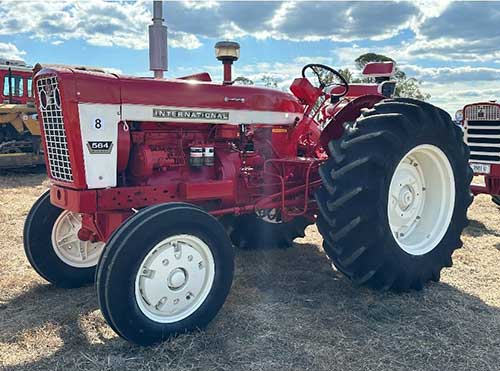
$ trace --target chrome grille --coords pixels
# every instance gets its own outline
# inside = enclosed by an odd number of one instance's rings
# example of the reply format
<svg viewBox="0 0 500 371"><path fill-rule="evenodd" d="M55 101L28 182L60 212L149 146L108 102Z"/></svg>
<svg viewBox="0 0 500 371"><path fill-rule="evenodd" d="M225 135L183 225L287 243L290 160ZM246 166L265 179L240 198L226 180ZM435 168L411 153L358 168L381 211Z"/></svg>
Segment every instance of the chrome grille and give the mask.
<svg viewBox="0 0 500 371"><path fill-rule="evenodd" d="M500 120L500 107L496 105L488 105L485 104L481 105L474 105L466 107L464 114L464 119L467 120L490 121L496 121Z"/></svg>
<svg viewBox="0 0 500 371"><path fill-rule="evenodd" d="M470 159L472 162L493 163L500 163L500 107L496 105L481 104L466 107L464 114L464 125L465 133L464 138L470 149Z"/></svg>
<svg viewBox="0 0 500 371"><path fill-rule="evenodd" d="M52 178L66 182L73 182L73 176L69 156L65 129L58 86L57 76L48 76L37 79L37 89L39 101L39 106L44 132L50 171Z"/></svg>

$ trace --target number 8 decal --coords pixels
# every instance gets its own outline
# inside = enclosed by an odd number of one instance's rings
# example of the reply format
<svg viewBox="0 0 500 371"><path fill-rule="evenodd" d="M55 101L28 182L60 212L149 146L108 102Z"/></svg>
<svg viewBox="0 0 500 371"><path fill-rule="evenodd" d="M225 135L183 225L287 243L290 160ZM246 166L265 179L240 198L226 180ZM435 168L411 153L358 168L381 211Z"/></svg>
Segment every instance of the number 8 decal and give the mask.
<svg viewBox="0 0 500 371"><path fill-rule="evenodd" d="M95 127L96 129L100 129L102 127L102 123L101 119L97 118L96 120L95 118Z"/></svg>

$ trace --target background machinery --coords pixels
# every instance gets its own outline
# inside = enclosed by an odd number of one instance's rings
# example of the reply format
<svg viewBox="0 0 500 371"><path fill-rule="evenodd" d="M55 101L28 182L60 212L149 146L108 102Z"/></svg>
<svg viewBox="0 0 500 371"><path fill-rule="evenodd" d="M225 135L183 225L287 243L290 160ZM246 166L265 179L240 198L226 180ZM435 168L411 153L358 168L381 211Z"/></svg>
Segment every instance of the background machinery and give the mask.
<svg viewBox="0 0 500 371"><path fill-rule="evenodd" d="M463 109L458 111L456 115L456 122L463 126L464 134L464 139L470 149L470 164L475 174L479 177L483 177L484 181L482 184L473 184L471 187L473 194L490 194L494 203L500 206L500 104L494 102L480 102L466 105Z"/></svg>
<svg viewBox="0 0 500 371"><path fill-rule="evenodd" d="M36 108L34 104L32 81L32 68L21 61L0 59L0 80L2 84L0 94L0 169L44 164L44 159L41 147L40 132L37 116Z"/></svg>
<svg viewBox="0 0 500 371"><path fill-rule="evenodd" d="M35 75L36 97L50 188L33 206L24 225L24 246L30 263L41 276L61 287L76 287L96 281L99 305L108 324L123 338L143 346L159 342L175 334L206 326L220 310L230 289L234 272L234 245L245 246L289 243L315 221L324 239L324 250L336 268L357 284L384 290L421 289L427 281L438 281L443 267L451 266L453 251L461 246L460 234L467 223L466 212L473 199L469 190L472 173L463 134L447 113L429 104L411 99L391 99L395 84L389 80L395 66L391 63L374 63L366 66L364 73L379 80L374 84L348 84L338 71L321 64L308 64L290 86L291 94L272 89L232 85L231 64L239 58L239 44L227 42L216 45L216 57L224 63L224 83L214 83L207 72L175 79L163 79L158 71L166 70L166 53L150 58L157 78L140 78L61 67L42 68ZM161 6L155 6L155 25L161 25Z"/></svg>

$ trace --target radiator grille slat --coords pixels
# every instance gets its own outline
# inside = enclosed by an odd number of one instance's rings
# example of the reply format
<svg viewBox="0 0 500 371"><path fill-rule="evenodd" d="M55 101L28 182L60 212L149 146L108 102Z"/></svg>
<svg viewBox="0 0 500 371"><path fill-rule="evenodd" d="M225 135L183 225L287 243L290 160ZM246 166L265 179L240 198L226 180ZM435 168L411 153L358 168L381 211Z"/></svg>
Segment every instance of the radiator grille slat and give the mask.
<svg viewBox="0 0 500 371"><path fill-rule="evenodd" d="M49 167L52 178L60 181L69 182L73 182L73 177L71 165L69 157L66 135L60 100L57 77L55 76L40 77L37 81L37 88L41 118L44 130L45 140L47 148L47 155L49 163Z"/></svg>
<svg viewBox="0 0 500 371"><path fill-rule="evenodd" d="M465 134L464 138L470 149L470 157L471 161L476 161L486 163L500 163L500 107L496 105L480 104L466 107L464 114L465 126Z"/></svg>
<svg viewBox="0 0 500 371"><path fill-rule="evenodd" d="M499 106L495 105L481 104L483 105L475 105L466 107L464 114L464 119L472 121L496 121L500 120L500 110Z"/></svg>

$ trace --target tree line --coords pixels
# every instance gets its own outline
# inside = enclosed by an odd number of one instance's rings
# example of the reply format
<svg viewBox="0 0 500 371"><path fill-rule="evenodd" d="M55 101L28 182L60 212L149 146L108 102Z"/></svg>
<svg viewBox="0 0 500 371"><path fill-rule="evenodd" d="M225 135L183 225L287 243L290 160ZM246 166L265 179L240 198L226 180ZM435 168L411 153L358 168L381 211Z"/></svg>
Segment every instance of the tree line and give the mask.
<svg viewBox="0 0 500 371"><path fill-rule="evenodd" d="M409 78L396 64L396 70L392 79L397 82L394 97L400 97L413 98L421 100L427 100L431 97L430 94L422 92L420 87L421 85L421 81L414 78ZM391 61L397 63L394 59L384 55L375 53L364 53L354 60L356 67L360 73L366 64L372 62L380 62ZM344 69L340 69L339 72L349 83L371 83L375 82L373 78L367 77L356 77L356 73L346 68ZM258 81L259 85L262 85L273 88L278 88L279 84L277 79L270 75L263 75ZM254 81L243 76L240 76L235 79L235 84L246 85L254 85Z"/></svg>

